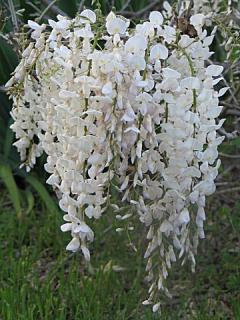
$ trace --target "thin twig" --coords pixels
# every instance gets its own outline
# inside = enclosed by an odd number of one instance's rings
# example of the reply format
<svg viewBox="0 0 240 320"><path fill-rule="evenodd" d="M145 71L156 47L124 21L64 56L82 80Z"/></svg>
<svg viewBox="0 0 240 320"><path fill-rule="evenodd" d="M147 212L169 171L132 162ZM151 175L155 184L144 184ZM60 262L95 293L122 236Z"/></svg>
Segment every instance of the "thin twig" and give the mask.
<svg viewBox="0 0 240 320"><path fill-rule="evenodd" d="M59 14L63 16L67 16L67 14L56 6L57 5L52 4L54 5L51 5L49 9L53 14L57 15ZM48 6L53 2L49 0L42 0L42 2Z"/></svg>
<svg viewBox="0 0 240 320"><path fill-rule="evenodd" d="M129 17L133 16L136 17L144 15L144 13L145 13L154 7L158 4L159 4L159 0L156 0L154 1L142 9L136 12L128 11L118 12L116 13L120 13L124 15L125 16L131 16Z"/></svg>
<svg viewBox="0 0 240 320"><path fill-rule="evenodd" d="M235 181L231 182L225 181L223 182L216 182L215 184L217 187L226 186L237 184L240 182L236 181L238 182Z"/></svg>
<svg viewBox="0 0 240 320"><path fill-rule="evenodd" d="M85 0L81 0L81 2L79 4L78 12L81 12L85 3Z"/></svg>
<svg viewBox="0 0 240 320"><path fill-rule="evenodd" d="M223 177L233 169L236 167L236 164L235 164L228 166L224 171L217 176L216 181L220 181Z"/></svg>
<svg viewBox="0 0 240 320"><path fill-rule="evenodd" d="M48 5L43 11L40 16L39 16L37 20L40 22L41 20L45 15L57 1L58 0L52 0Z"/></svg>
<svg viewBox="0 0 240 320"><path fill-rule="evenodd" d="M226 132L227 131L223 128L221 128L217 130L220 135L225 136L228 140L232 140L238 137L239 136L239 132L235 130L236 131L230 132L232 133Z"/></svg>
<svg viewBox="0 0 240 320"><path fill-rule="evenodd" d="M240 191L240 185L239 187L235 187L227 189L223 189L223 190L216 191L216 194L222 194L236 192Z"/></svg>
<svg viewBox="0 0 240 320"><path fill-rule="evenodd" d="M232 155L219 152L219 155L226 158L233 159L240 159L240 155Z"/></svg>
<svg viewBox="0 0 240 320"><path fill-rule="evenodd" d="M38 8L35 4L30 1L27 1L26 4L30 6L36 11L41 14L41 12L40 8Z"/></svg>
<svg viewBox="0 0 240 320"><path fill-rule="evenodd" d="M122 7L119 12L119 14L123 13L126 8L130 5L131 1L132 0L127 0L129 1L126 1L124 5Z"/></svg>
<svg viewBox="0 0 240 320"><path fill-rule="evenodd" d="M232 103L229 103L225 101L224 102L223 100L222 105L227 108L236 109L240 110L240 106L236 105Z"/></svg>
<svg viewBox="0 0 240 320"><path fill-rule="evenodd" d="M236 110L227 110L226 113L228 115L232 115L240 117L240 111Z"/></svg>
<svg viewBox="0 0 240 320"><path fill-rule="evenodd" d="M224 81L225 85L229 87L229 91L232 98L234 102L238 107L239 103L234 94L231 88L231 87L226 80L224 76L223 78L223 83Z"/></svg>

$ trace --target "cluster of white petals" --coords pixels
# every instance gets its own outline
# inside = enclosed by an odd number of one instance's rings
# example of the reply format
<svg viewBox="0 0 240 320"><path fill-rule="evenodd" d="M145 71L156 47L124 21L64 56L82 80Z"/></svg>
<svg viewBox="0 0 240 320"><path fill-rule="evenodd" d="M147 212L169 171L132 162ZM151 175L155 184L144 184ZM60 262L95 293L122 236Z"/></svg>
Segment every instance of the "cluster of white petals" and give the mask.
<svg viewBox="0 0 240 320"><path fill-rule="evenodd" d="M12 127L17 139L16 146L27 169L31 169L43 151L47 154L45 169L50 175L47 181L57 193L60 207L65 213L62 231L71 231L72 239L66 249L73 251L81 250L86 260L90 259L89 244L94 238L94 233L89 225L91 219L99 219L108 206L112 207L119 221L132 220L136 215L145 226L148 245L145 253L147 278L150 283L149 296L143 304L152 304L154 313L160 309L159 290L170 296L165 285L169 270L175 261L190 259L194 270L197 243L199 238L204 238L205 203L206 197L215 191L214 179L217 175L220 162L217 149L223 138L217 136L217 130L223 125L223 120L216 120L223 108L219 105L219 97L225 93L225 87L218 92L213 88L221 79L222 67L217 65L206 66L205 62L213 55L209 48L215 35L208 35L204 27L204 16L198 14L191 17L191 23L199 33L194 39L180 32L168 19L171 14L171 8L167 3L163 12L151 12L148 20L130 29L128 20L111 12L106 19L105 26L99 24L94 11L86 10L72 20L59 15L57 21L49 20L49 25L41 25L29 20L29 25L33 30L30 43L23 53L21 62L7 85L14 102L12 114L14 121ZM119 203L129 204L132 212L123 215ZM120 200L110 196L113 188L119 192Z"/></svg>

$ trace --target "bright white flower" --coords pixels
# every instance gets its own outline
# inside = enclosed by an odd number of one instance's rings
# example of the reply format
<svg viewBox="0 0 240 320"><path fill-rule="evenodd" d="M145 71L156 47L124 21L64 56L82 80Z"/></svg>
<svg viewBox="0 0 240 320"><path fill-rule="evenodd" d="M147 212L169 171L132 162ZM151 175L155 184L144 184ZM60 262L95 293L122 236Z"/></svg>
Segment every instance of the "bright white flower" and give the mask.
<svg viewBox="0 0 240 320"><path fill-rule="evenodd" d="M34 30L41 29L41 27L38 23L34 22L36 21L28 20L28 26L32 29Z"/></svg>
<svg viewBox="0 0 240 320"><path fill-rule="evenodd" d="M128 39L126 43L125 42L125 47L126 51L135 54L140 53L145 51L147 47L147 42L146 38L140 35L136 35Z"/></svg>
<svg viewBox="0 0 240 320"><path fill-rule="evenodd" d="M164 37L164 40L169 44L175 41L176 37L176 29L170 26L166 25L165 24L164 29L159 31L159 35Z"/></svg>
<svg viewBox="0 0 240 320"><path fill-rule="evenodd" d="M168 55L168 50L165 46L160 44L157 44L153 46L150 51L150 59L154 60L158 60L160 59L164 60L167 59Z"/></svg>
<svg viewBox="0 0 240 320"><path fill-rule="evenodd" d="M96 13L95 15L94 11L87 9L86 9L82 11L80 15L80 16L85 17L92 23L95 23L96 21Z"/></svg>
<svg viewBox="0 0 240 320"><path fill-rule="evenodd" d="M191 89L199 89L200 87L200 80L196 77L189 77L187 78L183 78L185 79L181 80L180 85L182 88Z"/></svg>
<svg viewBox="0 0 240 320"><path fill-rule="evenodd" d="M204 24L205 16L202 14L194 14L196 15L192 15L190 18L190 22L193 26L198 27L198 26L202 27Z"/></svg>
<svg viewBox="0 0 240 320"><path fill-rule="evenodd" d="M124 34L126 31L129 25L129 21L119 17L117 17L111 13L110 13L108 17L106 19L107 22L106 23L107 32L111 35L118 34Z"/></svg>
<svg viewBox="0 0 240 320"><path fill-rule="evenodd" d="M220 75L223 71L223 67L218 65L209 65L206 69L206 75L213 77L213 76L216 77Z"/></svg>
<svg viewBox="0 0 240 320"><path fill-rule="evenodd" d="M154 313L158 311L160 307L160 302L159 302L155 304L154 304L152 308L152 309Z"/></svg>
<svg viewBox="0 0 240 320"><path fill-rule="evenodd" d="M184 209L180 214L179 219L180 223L185 224L187 224L190 220L189 212L188 209Z"/></svg>
<svg viewBox="0 0 240 320"><path fill-rule="evenodd" d="M152 24L157 25L162 25L163 23L163 17L161 13L157 11L152 11L149 16L149 19Z"/></svg>
<svg viewBox="0 0 240 320"><path fill-rule="evenodd" d="M168 78L172 78L179 79L181 76L181 74L177 71L170 68L164 68L162 69L163 77L167 79Z"/></svg>
<svg viewBox="0 0 240 320"><path fill-rule="evenodd" d="M85 246L82 245L81 248L81 250L83 254L86 261L90 261L90 254L89 249Z"/></svg>
<svg viewBox="0 0 240 320"><path fill-rule="evenodd" d="M79 239L74 237L67 246L66 249L66 250L70 251L75 252L79 249L80 245L80 243Z"/></svg>
<svg viewBox="0 0 240 320"><path fill-rule="evenodd" d="M70 25L71 21L67 19L64 17L59 16L59 21L56 22L56 21L49 19L48 22L50 26L54 29L61 30L66 30Z"/></svg>
<svg viewBox="0 0 240 320"><path fill-rule="evenodd" d="M146 62L144 58L144 57L137 55L133 55L131 54L128 58L129 67L133 69L134 70L136 70L141 71L139 70L144 70L146 66Z"/></svg>
<svg viewBox="0 0 240 320"><path fill-rule="evenodd" d="M85 38L93 38L94 36L93 32L91 30L90 25L86 24L84 28L78 29L74 31L75 36Z"/></svg>
<svg viewBox="0 0 240 320"><path fill-rule="evenodd" d="M38 40L40 37L43 30L45 29L46 25L44 25L44 24L40 26L39 24L34 21L30 20L28 20L28 25L31 29L35 30L31 33L31 38L36 39L34 40Z"/></svg>

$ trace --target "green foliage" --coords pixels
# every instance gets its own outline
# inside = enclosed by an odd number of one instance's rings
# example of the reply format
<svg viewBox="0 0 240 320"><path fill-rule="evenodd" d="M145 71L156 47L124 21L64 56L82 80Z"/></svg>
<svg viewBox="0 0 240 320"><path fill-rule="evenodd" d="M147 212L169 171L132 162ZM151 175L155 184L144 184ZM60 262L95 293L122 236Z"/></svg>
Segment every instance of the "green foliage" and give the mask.
<svg viewBox="0 0 240 320"><path fill-rule="evenodd" d="M28 175L26 178L26 180L35 190L38 194L45 205L49 212L54 213L58 212L57 211L56 203L55 203L45 187L38 179L32 175Z"/></svg>
<svg viewBox="0 0 240 320"><path fill-rule="evenodd" d="M162 317L152 315L151 309L141 306L141 298L145 296L144 285L140 282L144 275L144 262L140 252L134 252L130 246L126 245L126 237L105 229L109 223L103 218L101 222L95 225L96 232L98 236L92 248L92 260L90 266L84 264L81 254L73 254L66 252L64 247L69 239L69 235L62 233L59 227L62 221L61 215L50 214L41 208L41 201L36 200L37 209L23 215L21 219L17 220L9 205L7 194L3 192L0 201L0 206L2 210L0 217L0 284L0 319L9 320L15 319L20 320L72 319L91 320L182 320L222 320L229 319L236 320L240 319L239 295L240 273L239 264L240 258L239 251L240 217L235 213L239 212L240 203L236 202L234 208L225 205L216 216L216 206L210 207L208 216L209 226L206 231L207 239L201 243L196 273L189 277L189 271L186 266L181 275L179 282L177 278L172 279L170 289L174 295L172 300L163 301L163 312ZM126 271L115 272L113 266L122 266Z"/></svg>
<svg viewBox="0 0 240 320"><path fill-rule="evenodd" d="M21 211L22 211L21 207L21 203L20 194L18 189L14 178L11 170L9 166L5 164L1 163L3 164L0 163L0 176L4 183L8 191L13 204L16 212L17 214L17 216L21 216Z"/></svg>

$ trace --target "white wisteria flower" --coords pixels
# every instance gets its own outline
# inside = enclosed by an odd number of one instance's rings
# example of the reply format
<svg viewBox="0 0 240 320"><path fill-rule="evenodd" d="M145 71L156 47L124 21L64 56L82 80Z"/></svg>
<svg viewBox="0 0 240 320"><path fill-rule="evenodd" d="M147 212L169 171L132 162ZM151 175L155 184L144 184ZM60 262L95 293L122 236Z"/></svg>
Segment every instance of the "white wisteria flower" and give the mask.
<svg viewBox="0 0 240 320"><path fill-rule="evenodd" d="M125 34L130 22L126 19L122 17L114 16L116 15L112 12L107 16L106 21L106 27L107 31L110 35L119 34Z"/></svg>
<svg viewBox="0 0 240 320"><path fill-rule="evenodd" d="M34 165L37 159L43 152L48 156L44 168L50 174L46 182L53 187L57 194L61 210L65 212L64 218L65 222L61 227L62 232L70 231L72 238L66 249L74 252L80 250L86 260L90 260L89 244L94 240L94 233L91 227L92 220L101 218L108 207L112 208L119 225L116 232L133 231L137 221L144 224L148 243L145 254L147 278L150 284L148 298L142 304L152 306L153 312L159 312L161 304L160 292L171 296L165 284L172 265L176 260L190 260L194 269L198 238L204 238L205 205L206 197L215 191L215 180L220 164L217 149L223 139L216 133L225 121L217 119L222 110L218 98L225 94L228 88L215 89L215 85L221 80L222 66L212 64L206 67L206 61L213 55L209 47L213 41L214 32L209 36L204 28L205 17L201 14L195 14L189 19L199 35L194 38L180 32L171 20L172 8L165 1L163 13L154 11L150 13L149 20L138 24L133 28L129 28L130 21L111 12L99 32L98 18L93 10L85 9L74 20L58 15L57 21L49 20L48 28L33 21L27 23L32 30L30 43L23 53L22 58L12 77L6 85L13 100L12 116L14 121L11 127L18 139L14 144L20 153L21 159L28 172ZM113 190L118 190L119 198L110 196Z"/></svg>

